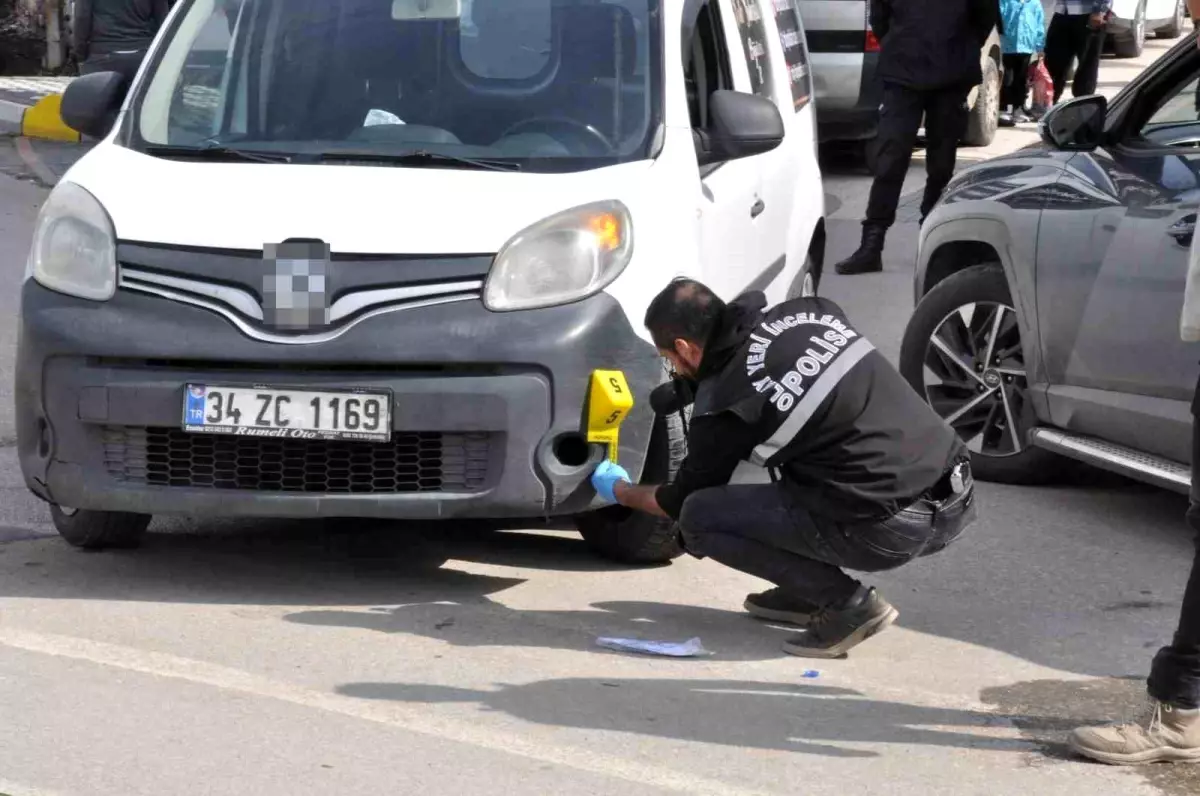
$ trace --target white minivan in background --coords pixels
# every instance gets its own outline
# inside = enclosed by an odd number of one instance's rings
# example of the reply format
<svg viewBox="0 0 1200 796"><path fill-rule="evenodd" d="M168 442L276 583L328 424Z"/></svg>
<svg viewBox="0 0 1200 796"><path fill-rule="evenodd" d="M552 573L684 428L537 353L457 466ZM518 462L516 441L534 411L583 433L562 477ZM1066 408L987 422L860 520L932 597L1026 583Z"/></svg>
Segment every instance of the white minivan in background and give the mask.
<svg viewBox="0 0 1200 796"><path fill-rule="evenodd" d="M69 542L83 547L134 546L155 514L303 517L574 519L600 553L629 561L663 561L680 553L670 525L599 504L587 480L606 447L588 442L584 427L593 372L621 371L638 400L620 430L619 462L644 480L668 479L685 449L679 426L654 416L645 397L666 375L641 321L649 299L677 274L701 279L727 298L758 288L773 302L817 287L824 248L823 198L805 37L791 0L179 0L131 87L111 73L75 79L63 98L63 116L77 131L104 139L69 171L42 207L23 287L16 395L20 462L29 488L50 504L54 524Z"/></svg>

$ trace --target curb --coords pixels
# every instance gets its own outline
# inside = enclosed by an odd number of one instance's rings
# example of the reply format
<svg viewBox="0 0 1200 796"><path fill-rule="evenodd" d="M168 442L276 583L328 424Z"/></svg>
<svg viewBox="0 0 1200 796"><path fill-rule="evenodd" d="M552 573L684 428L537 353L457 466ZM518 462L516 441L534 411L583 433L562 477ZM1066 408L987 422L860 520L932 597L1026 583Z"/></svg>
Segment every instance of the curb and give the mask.
<svg viewBox="0 0 1200 796"><path fill-rule="evenodd" d="M68 127L61 118L62 94L51 94L37 100L31 107L5 100L0 100L0 135L15 136L23 136L28 138L72 142L77 142L81 140L80 134Z"/></svg>

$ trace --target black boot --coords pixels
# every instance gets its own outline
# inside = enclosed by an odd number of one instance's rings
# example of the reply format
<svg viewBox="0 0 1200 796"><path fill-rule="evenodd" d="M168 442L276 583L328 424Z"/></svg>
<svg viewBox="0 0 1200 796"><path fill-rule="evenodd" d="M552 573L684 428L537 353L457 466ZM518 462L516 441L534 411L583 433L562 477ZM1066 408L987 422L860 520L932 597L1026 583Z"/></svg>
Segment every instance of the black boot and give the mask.
<svg viewBox="0 0 1200 796"><path fill-rule="evenodd" d="M871 225L864 225L860 247L855 253L835 266L836 273L843 275L852 275L879 272L883 270L882 259L882 253L887 230L882 227Z"/></svg>

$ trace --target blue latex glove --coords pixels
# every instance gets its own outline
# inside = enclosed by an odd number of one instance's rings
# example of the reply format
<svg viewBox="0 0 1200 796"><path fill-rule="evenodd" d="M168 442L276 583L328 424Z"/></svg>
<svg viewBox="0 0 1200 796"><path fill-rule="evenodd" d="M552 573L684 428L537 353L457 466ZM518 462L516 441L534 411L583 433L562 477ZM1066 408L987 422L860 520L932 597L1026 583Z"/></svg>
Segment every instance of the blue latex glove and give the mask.
<svg viewBox="0 0 1200 796"><path fill-rule="evenodd" d="M591 477L591 482L597 494L608 503L616 503L616 498L614 493L615 485L621 481L632 483L628 472L622 467L606 459L596 469Z"/></svg>

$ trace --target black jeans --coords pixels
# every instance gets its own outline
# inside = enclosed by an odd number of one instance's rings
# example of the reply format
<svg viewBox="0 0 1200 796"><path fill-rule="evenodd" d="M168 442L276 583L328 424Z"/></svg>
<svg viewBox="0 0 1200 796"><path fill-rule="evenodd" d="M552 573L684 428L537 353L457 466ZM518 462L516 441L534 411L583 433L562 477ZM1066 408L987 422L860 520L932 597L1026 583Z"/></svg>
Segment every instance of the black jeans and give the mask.
<svg viewBox="0 0 1200 796"><path fill-rule="evenodd" d="M1193 449L1191 505L1187 514L1188 525L1197 533L1197 549L1184 597L1178 626L1172 644L1160 650L1154 659L1148 683L1149 691L1153 698L1184 709L1200 709L1200 476L1200 424L1193 419Z"/></svg>
<svg viewBox="0 0 1200 796"><path fill-rule="evenodd" d="M1003 55L1004 77L1004 83L1001 95L1001 108L1010 108L1015 111L1023 109L1026 103L1028 94L1028 71L1032 56L1030 54L1014 53Z"/></svg>
<svg viewBox="0 0 1200 796"><path fill-rule="evenodd" d="M782 483L721 486L696 492L686 500L680 520L686 550L696 557L707 558L773 583L795 596L822 607L839 605L854 595L860 584L840 568L868 572L890 570L943 547L958 536L973 515L956 515L935 533L933 505L922 501L883 522L863 525L842 525L808 512Z"/></svg>
<svg viewBox="0 0 1200 796"><path fill-rule="evenodd" d="M1072 96L1079 97L1094 94L1096 90L1101 52L1105 36L1104 29L1094 30L1090 27L1090 15L1073 15L1055 14L1049 27L1045 47L1046 66L1054 85L1054 102L1058 102L1065 89L1066 77L1073 59L1078 59L1072 86Z"/></svg>
<svg viewBox="0 0 1200 796"><path fill-rule="evenodd" d="M958 145L965 131L968 112L966 99L970 89L957 88L928 91L917 90L885 82L878 131L875 140L874 180L871 188L864 225L887 229L893 224L904 181L907 175L923 115L927 140L926 157L927 179L921 209L922 219L930 212L953 175Z"/></svg>
<svg viewBox="0 0 1200 796"><path fill-rule="evenodd" d="M144 49L143 50L121 51L109 53L95 53L79 65L80 75L109 71L121 74L125 77L127 87L132 82L146 53Z"/></svg>

